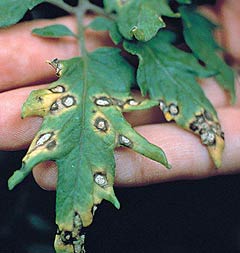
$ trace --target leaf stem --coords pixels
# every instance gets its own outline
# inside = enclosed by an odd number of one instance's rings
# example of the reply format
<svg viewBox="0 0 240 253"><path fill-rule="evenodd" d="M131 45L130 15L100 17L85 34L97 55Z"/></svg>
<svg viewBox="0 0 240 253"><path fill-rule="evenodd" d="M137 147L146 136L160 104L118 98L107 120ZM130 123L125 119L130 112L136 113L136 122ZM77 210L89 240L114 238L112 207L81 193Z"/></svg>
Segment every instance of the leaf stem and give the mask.
<svg viewBox="0 0 240 253"><path fill-rule="evenodd" d="M79 3L77 7L76 6L76 10L75 14L77 18L78 28L78 35L79 47L82 57L85 58L87 54L85 39L85 33L84 35L85 30L85 27L83 23L83 19L86 12L87 11L89 2L86 0L79 0Z"/></svg>
<svg viewBox="0 0 240 253"><path fill-rule="evenodd" d="M67 4L62 0L48 0L45 2L47 2L56 6L64 10L69 13L74 14L76 14L76 8L71 6Z"/></svg>
<svg viewBox="0 0 240 253"><path fill-rule="evenodd" d="M114 16L111 15L106 13L103 8L96 6L98 5L93 4L88 0L80 0L78 1L78 5L75 7L73 7L67 4L62 0L47 0L45 1L56 6L62 9L71 14L75 15L77 19L78 31L78 36L77 36L80 52L83 58L87 55L87 52L85 40L85 36L84 32L86 27L85 28L84 23L83 21L85 13L89 10L95 13L106 17L114 20Z"/></svg>

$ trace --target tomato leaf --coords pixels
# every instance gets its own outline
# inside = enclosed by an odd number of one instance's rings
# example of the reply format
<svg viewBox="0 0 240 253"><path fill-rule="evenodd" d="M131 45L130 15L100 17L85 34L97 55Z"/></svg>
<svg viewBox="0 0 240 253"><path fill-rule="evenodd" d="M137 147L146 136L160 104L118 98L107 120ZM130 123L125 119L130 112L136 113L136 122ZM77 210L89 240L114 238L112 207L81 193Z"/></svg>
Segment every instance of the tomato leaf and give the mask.
<svg viewBox="0 0 240 253"><path fill-rule="evenodd" d="M77 57L69 60L59 61L55 60L51 62L60 78L45 89L33 91L24 105L22 112L23 117L36 115L44 117L42 125L23 160L22 167L8 180L10 189L23 180L35 165L46 160L52 160L56 161L58 168L57 197L56 204L56 222L58 226L58 231L56 236L55 245L57 252L77 252L76 247L83 248L84 235L81 234L81 228L91 225L95 208L103 199L110 201L117 208L121 207L114 193L113 187L115 171L114 149L121 146L131 149L169 167L165 154L160 148L150 143L135 131L123 117L122 112L149 108L158 104L156 101L147 100L143 101L135 101L129 94L130 86L134 79L134 72L132 68L119 54L119 49L101 48L83 58Z"/></svg>
<svg viewBox="0 0 240 253"><path fill-rule="evenodd" d="M171 43L173 38L172 33L160 31L156 37L147 43L139 42L124 42L124 46L127 51L139 57L139 64L137 74L137 81L143 94L149 93L151 99L159 101L160 107L164 113L165 117L168 121L173 120L183 128L193 132L201 137L202 143L206 144L211 155L217 167L221 167L221 157L224 145L223 136L217 115L215 110L204 94L201 88L196 81L196 77L206 77L214 73L208 71L201 66L193 55L182 51L176 48Z"/></svg>
<svg viewBox="0 0 240 253"><path fill-rule="evenodd" d="M46 0L24 0L20 1L16 0L1 0L0 3L0 27L8 26L16 23L21 19L22 19L25 13L33 8L37 5L45 1Z"/></svg>
<svg viewBox="0 0 240 253"><path fill-rule="evenodd" d="M192 1L190 0L176 0L178 3L183 4L191 4Z"/></svg>
<svg viewBox="0 0 240 253"><path fill-rule="evenodd" d="M180 7L180 12L182 17L184 28L184 37L188 45L191 49L197 58L204 62L209 70L217 71L215 78L220 85L226 90L230 93L231 97L231 101L233 104L236 100L234 74L233 69L228 66L220 57L218 54L221 49L214 39L213 34L213 30L217 27L215 25L203 16L196 12L193 8L185 7Z"/></svg>
<svg viewBox="0 0 240 253"><path fill-rule="evenodd" d="M41 28L36 28L32 30L33 35L34 34L42 37L57 38L65 37L66 36L77 37L69 28L64 25L60 24L54 24L56 25L52 25Z"/></svg>
<svg viewBox="0 0 240 253"><path fill-rule="evenodd" d="M116 45L120 43L122 41L122 37L118 29L117 24L115 21L102 17L96 17L89 25L88 27L94 30L99 31L103 31L108 30L109 32L109 34L112 40Z"/></svg>
<svg viewBox="0 0 240 253"><path fill-rule="evenodd" d="M109 13L112 12L117 12L121 7L124 3L123 1L119 0L103 0L104 6L105 11Z"/></svg>
<svg viewBox="0 0 240 253"><path fill-rule="evenodd" d="M130 40L134 38L141 41L147 41L154 37L160 28L162 28L166 26L161 16L174 17L179 17L179 14L172 11L167 0L130 0L125 3L121 7L118 12L118 16L117 21L119 29L121 33L125 38Z"/></svg>

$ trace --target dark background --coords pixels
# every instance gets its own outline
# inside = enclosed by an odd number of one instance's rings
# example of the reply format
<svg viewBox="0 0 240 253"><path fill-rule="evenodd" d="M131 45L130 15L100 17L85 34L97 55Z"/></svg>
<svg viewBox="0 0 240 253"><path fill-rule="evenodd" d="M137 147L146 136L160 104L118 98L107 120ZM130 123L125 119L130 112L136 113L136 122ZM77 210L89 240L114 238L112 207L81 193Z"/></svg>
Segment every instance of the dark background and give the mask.
<svg viewBox="0 0 240 253"><path fill-rule="evenodd" d="M121 204L121 210L116 210L110 203L104 202L98 207L93 224L89 228L87 233L86 246L89 253L99 252L104 253L146 253L159 252L163 253L182 252L231 252L240 250L240 184L240 175L232 176L217 177L205 180L167 183L145 187L135 188L116 188L116 194ZM12 192L7 191L7 179L20 164L24 152L0 152L0 159L1 168L0 173L0 253L55 253L52 246L56 227L54 223L55 192L48 192L39 188L30 176Z"/></svg>
<svg viewBox="0 0 240 253"><path fill-rule="evenodd" d="M160 252L164 253L181 252L227 252L240 251L240 203L239 199L240 191L240 175L219 177L196 181L174 182L138 188L116 188L116 194L122 204L119 211L106 202L99 206L95 216L94 222L88 230L86 242L87 253L108 253L112 252L117 253L145 253ZM18 168L26 151L20 152L0 152L0 248L0 253L54 253L53 246L54 236L56 228L54 223L55 209L55 192L48 192L38 188L31 175L11 193L7 189L7 180L14 170ZM46 4L42 4L32 12L25 15L24 20L43 17L54 17L65 13Z"/></svg>

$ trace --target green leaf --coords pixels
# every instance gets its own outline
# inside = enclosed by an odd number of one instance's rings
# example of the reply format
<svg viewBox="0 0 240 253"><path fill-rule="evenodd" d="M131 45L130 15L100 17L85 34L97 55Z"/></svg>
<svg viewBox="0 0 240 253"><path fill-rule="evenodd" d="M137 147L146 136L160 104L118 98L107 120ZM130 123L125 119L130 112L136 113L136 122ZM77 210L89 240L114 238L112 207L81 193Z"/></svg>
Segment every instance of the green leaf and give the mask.
<svg viewBox="0 0 240 253"><path fill-rule="evenodd" d="M186 42L193 52L197 58L204 62L207 68L218 73L215 77L218 82L226 91L230 92L231 98L231 102L233 103L236 101L234 73L232 68L231 68L220 58L219 53L221 49L214 39L213 36L213 31L216 26L207 19L192 9L192 8L182 7L179 9L182 16L183 23L184 27L184 37Z"/></svg>
<svg viewBox="0 0 240 253"><path fill-rule="evenodd" d="M162 28L166 26L164 22L161 17L162 16L175 17L179 17L179 14L172 11L169 5L168 0L128 0L122 7L119 11L119 16L117 21L119 29L121 33L125 38L130 40L134 38L134 37L138 40L143 41L147 41L154 37L160 28Z"/></svg>
<svg viewBox="0 0 240 253"><path fill-rule="evenodd" d="M109 34L112 40L116 45L120 43L122 41L122 37L118 29L116 22L112 20L102 17L97 17L89 24L89 28L90 28L97 31L103 31L108 30L109 32Z"/></svg>
<svg viewBox="0 0 240 253"><path fill-rule="evenodd" d="M190 0L176 0L178 3L183 4L191 4L192 1Z"/></svg>
<svg viewBox="0 0 240 253"><path fill-rule="evenodd" d="M146 43L138 42L139 43L124 42L125 49L131 53L138 56L140 61L137 73L137 81L143 94L149 93L151 99L158 101L167 121L174 120L180 126L185 129L189 130L200 136L203 144L206 144L211 155L217 167L221 167L221 157L224 145L223 135L219 123L216 112L211 104L204 94L200 86L196 81L196 77L206 77L213 73L206 70L201 66L193 55L182 51L171 45L171 35L166 32L160 31L154 39Z"/></svg>
<svg viewBox="0 0 240 253"><path fill-rule="evenodd" d="M124 3L128 1L128 0L127 1L115 0L103 0L104 6L104 10L105 8L106 12L110 13L111 12L117 12L119 9L120 8L122 7Z"/></svg>
<svg viewBox="0 0 240 253"><path fill-rule="evenodd" d="M44 37L55 38L59 38L67 36L77 37L69 28L64 25L60 24L54 24L56 25L52 25L41 28L36 28L32 30L32 33L39 36Z"/></svg>
<svg viewBox="0 0 240 253"><path fill-rule="evenodd" d="M35 165L46 160L52 160L56 161L58 168L57 197L56 204L56 222L58 226L58 232L56 236L55 245L57 252L72 253L81 251L74 251L75 247L81 248L85 237L81 233L81 228L91 225L95 208L103 199L112 202L118 209L120 205L114 193L113 187L115 171L114 149L121 146L126 147L157 161L169 168L169 165L163 152L160 148L150 143L135 131L123 117L122 112L149 108L159 103L155 101L146 100L142 102L134 100L129 93L131 83L134 82L134 72L132 68L119 54L119 49L101 48L83 58L78 57L68 60L61 61L55 60L51 62L60 78L45 89L33 91L24 105L22 112L23 117L35 115L45 117L42 125L23 160L22 168L14 173L9 180L9 188L11 189L23 179Z"/></svg>
<svg viewBox="0 0 240 253"><path fill-rule="evenodd" d="M45 2L45 0L21 0L23 1L15 0L1 0L0 3L0 27L9 26L16 23L21 19L22 19L25 14L28 10L30 10L40 3Z"/></svg>

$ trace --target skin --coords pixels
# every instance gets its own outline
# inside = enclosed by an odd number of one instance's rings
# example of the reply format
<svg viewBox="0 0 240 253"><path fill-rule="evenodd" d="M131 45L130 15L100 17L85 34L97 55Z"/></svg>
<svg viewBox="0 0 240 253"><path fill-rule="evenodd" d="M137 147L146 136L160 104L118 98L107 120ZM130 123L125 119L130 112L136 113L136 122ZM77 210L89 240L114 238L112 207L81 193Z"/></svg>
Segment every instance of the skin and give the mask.
<svg viewBox="0 0 240 253"><path fill-rule="evenodd" d="M132 186L157 183L174 180L203 178L218 175L240 173L240 157L239 153L240 147L240 84L236 77L237 103L233 106L229 106L229 97L227 93L221 90L213 79L199 81L206 95L216 108L224 131L226 140L222 166L219 170L215 168L205 146L201 145L199 137L179 128L173 123L165 123L159 109L155 108L145 111L126 114L128 121L135 126L136 130L151 142L163 148L172 167L169 171L161 165L127 149L118 149L115 154L116 160L116 186ZM44 26L56 23L62 23L76 31L75 20L71 17L65 17L54 20L34 21L19 24L9 28L0 29L0 142L0 150L18 150L28 147L43 120L41 118L33 117L22 120L20 116L22 104L33 89L44 87L50 81L55 80L55 73L44 61L55 58L64 59L72 57L79 54L75 39L65 38L60 40L50 39L44 39L31 35L32 28ZM235 35L240 34L240 5L235 0L217 1L216 7L205 7L200 10L216 22L220 23L222 27L216 34L218 41L227 51L227 59L231 60L232 65L238 68L240 63L240 37ZM33 174L37 183L44 189L53 190L56 184L57 170L54 162L46 162L40 164L33 169ZM100 32L86 31L86 44L89 51L101 46L107 46L112 45L106 32ZM91 17L86 17L86 23L90 21ZM140 95L135 91L135 97Z"/></svg>

